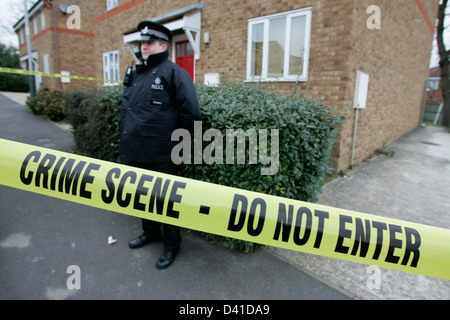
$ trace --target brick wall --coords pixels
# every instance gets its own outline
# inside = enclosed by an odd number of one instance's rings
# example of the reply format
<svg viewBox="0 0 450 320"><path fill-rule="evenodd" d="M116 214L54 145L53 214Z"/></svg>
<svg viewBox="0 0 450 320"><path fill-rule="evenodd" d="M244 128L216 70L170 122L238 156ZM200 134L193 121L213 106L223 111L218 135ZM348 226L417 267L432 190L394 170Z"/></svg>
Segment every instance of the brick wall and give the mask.
<svg viewBox="0 0 450 320"><path fill-rule="evenodd" d="M131 53L123 41L124 34L135 32L138 22L165 14L192 4L196 2L189 0L179 0L175 1L155 0L150 1L140 0L119 0L118 7L110 12L106 12L98 16L94 19L95 31L95 67L96 77L103 77L103 64L102 57L103 53L115 50L119 50L120 68L120 80L122 80L126 70L133 60Z"/></svg>
<svg viewBox="0 0 450 320"><path fill-rule="evenodd" d="M73 75L92 77L96 76L93 56L95 56L94 47L94 18L107 6L101 1L91 1L75 0L67 1L55 0L54 3L56 10L55 14L56 20L59 63L59 70L69 71ZM56 53L55 48L53 14L52 9L45 6L43 8L45 16L46 26L44 30L41 27L39 13L38 16L38 31L35 35L32 23L30 25L31 49L38 52L39 71L44 71L43 60L44 54L50 54L50 73L57 73ZM66 91L91 87L91 83L87 84L86 81L74 80L67 84L61 84L60 78L54 78L42 77L42 87L47 87L51 89L60 89ZM81 10L81 29L69 29L67 25L67 20L72 14L63 15L59 8L61 2L79 6ZM20 46L20 57L27 55L27 45L25 43ZM34 17L30 17L32 22Z"/></svg>
<svg viewBox="0 0 450 320"><path fill-rule="evenodd" d="M428 23L436 19L439 1L435 0L275 0L248 1L244 0L203 0L201 40L205 32L210 32L210 43L206 44L201 41L201 59L196 61L195 72L196 81L202 83L206 73L220 73L231 79L244 81L246 76L248 19L309 7L312 7L311 39L308 82L288 82L272 83L281 94L294 90L310 99L316 99L346 114L347 121L340 129L332 155L336 170L347 170L350 165L354 121L353 98L357 69L370 75L367 109L360 111L356 143L355 164L359 163L380 149L418 126L420 118L423 89L428 76L428 67L433 36ZM119 0L117 8L106 13L106 1L79 1L82 12L82 34L59 32L61 70L69 70L73 74L103 78L103 68L102 53L114 50L119 50L121 80L132 57L123 41L124 34L136 31L136 26L139 21L163 15L197 3L193 0L166 1L162 0ZM366 23L371 14L365 11L372 4L379 6L381 11L381 29L368 29ZM39 45L47 48L53 36L50 31L39 38L42 43L32 43L41 52ZM60 16L57 23L60 30L67 29L65 18ZM86 83L72 81L69 88L86 87ZM52 25L51 10L47 10L47 26ZM26 48L21 46L22 55ZM427 23L424 14L430 19ZM104 83L95 83L100 87Z"/></svg>
<svg viewBox="0 0 450 320"><path fill-rule="evenodd" d="M388 144L417 127L419 122L423 89L428 73L428 65L433 35L415 0L379 0L375 1L361 0L325 0L321 1L307 0L267 0L253 1L235 0L231 1L205 0L202 12L202 33L210 32L210 44L201 43L201 59L195 62L196 82L202 82L206 73L220 73L231 79L245 80L246 75L248 19L312 6L311 41L308 82L298 83L292 82L272 83L282 94L294 90L310 99L316 99L345 113L348 120L341 128L332 155L336 170L347 170L350 165L354 118L353 101L356 71L360 70L369 74L370 80L367 108L360 111L355 157L355 165ZM101 52L120 48L121 75L125 72L126 67L132 60L123 43L122 34L114 34L109 31L114 27L122 32L134 30L138 21L155 17L191 5L193 1L186 0L173 2L159 1L146 1L96 24L96 49L98 60L97 76L101 75ZM369 30L365 24L370 15L365 11L373 3L381 8L381 30ZM420 1L431 22L437 17L438 0L432 1ZM123 0L118 5L129 3Z"/></svg>
<svg viewBox="0 0 450 320"><path fill-rule="evenodd" d="M372 1L365 0L356 2L353 18L351 52L348 63L350 74L348 101L352 104L354 91L353 90L357 70L368 73L370 77L367 101L367 108L359 111L355 153L355 163L359 163L374 153L377 149L381 149L417 127L420 123L421 109L425 83L428 77L428 71L433 34L415 2L410 0L382 1ZM354 116L354 111L349 109L347 125L343 126L338 163L339 168L346 169L350 163ZM377 4L381 10L381 30L365 28L367 19L371 15L366 13L366 8L372 4ZM439 1L421 1L426 13L432 22L437 16Z"/></svg>
<svg viewBox="0 0 450 320"><path fill-rule="evenodd" d="M245 79L245 72L247 49L247 19L312 6L311 45L309 67L309 81L305 83L273 83L280 92L288 92L294 89L310 99L318 99L324 104L329 105L345 113L348 120L341 128L332 156L337 170L347 170L350 166L353 135L354 112L352 108L357 70L369 73L370 81L367 108L360 111L356 143L355 164L359 163L380 149L417 127L419 123L423 91L428 74L428 68L433 34L415 2L410 0L387 0L369 1L365 0L323 1L220 1L206 1L202 14L202 32L210 32L211 44L202 44L202 59L196 64L197 80L202 81L204 73L219 72L233 79ZM373 3L381 8L381 29L367 29L367 20L372 14L365 11ZM421 1L429 19L433 22L437 15L438 1Z"/></svg>

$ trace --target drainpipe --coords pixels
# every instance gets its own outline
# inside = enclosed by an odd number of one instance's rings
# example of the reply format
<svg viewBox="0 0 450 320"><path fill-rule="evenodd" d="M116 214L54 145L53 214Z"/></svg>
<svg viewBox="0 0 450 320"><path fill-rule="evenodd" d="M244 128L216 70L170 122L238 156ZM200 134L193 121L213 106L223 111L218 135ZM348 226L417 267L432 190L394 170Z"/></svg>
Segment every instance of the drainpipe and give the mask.
<svg viewBox="0 0 450 320"><path fill-rule="evenodd" d="M54 2L53 4L53 0L47 0L48 3L51 4L52 8L53 21L54 35L55 56L56 72L54 73L59 74L60 72L60 68L59 53L59 49L57 31L56 16ZM61 84L58 77L57 79L56 77L57 85L57 89L61 91Z"/></svg>
<svg viewBox="0 0 450 320"><path fill-rule="evenodd" d="M358 123L359 107L357 108L355 108L355 113L354 128L353 135L352 148L351 157L350 170L353 170L354 158L355 148L357 131Z"/></svg>
<svg viewBox="0 0 450 320"><path fill-rule="evenodd" d="M32 58L31 41L30 37L29 18L27 4L27 0L24 0L25 16L25 32L27 45L28 67L28 71L33 71L32 62ZM30 92L30 96L33 100L36 94L35 82L35 78L32 74L29 77Z"/></svg>

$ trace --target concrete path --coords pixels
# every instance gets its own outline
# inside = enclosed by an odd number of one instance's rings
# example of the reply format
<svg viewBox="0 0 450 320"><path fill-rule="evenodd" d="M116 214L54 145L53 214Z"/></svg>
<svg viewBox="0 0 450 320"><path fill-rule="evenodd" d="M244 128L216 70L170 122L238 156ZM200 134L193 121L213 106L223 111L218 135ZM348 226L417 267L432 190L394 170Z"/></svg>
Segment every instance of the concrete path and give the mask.
<svg viewBox="0 0 450 320"><path fill-rule="evenodd" d="M318 202L322 204L345 209L450 229L450 133L442 128L429 126L417 129L391 145L381 154L357 166L352 172L331 182L324 186ZM368 278L374 273L366 265L272 248L274 253L304 271L346 293L350 296L359 299L450 299L450 281L381 268L381 289L368 289Z"/></svg>
<svg viewBox="0 0 450 320"><path fill-rule="evenodd" d="M368 266L349 262L275 248L266 248L255 254L243 254L210 244L193 233L184 231L182 250L173 266L160 272L154 266L162 247L158 244L135 250L128 249L126 242L140 232L140 221L134 218L0 186L0 299L348 299L450 299L450 281L381 268L381 288L369 289L368 280L372 274ZM426 224L450 229L450 134L441 128L427 127L415 130L387 148L384 153L356 167L352 172L325 185L318 202L325 205ZM3 92L0 96L0 137L68 152L73 143L71 135L52 123L27 111L23 106L26 96ZM81 290L68 290L66 284L68 277L67 266L78 265L81 271ZM106 244L109 234L119 241L112 246Z"/></svg>
<svg viewBox="0 0 450 320"><path fill-rule="evenodd" d="M180 252L172 266L165 270L157 270L155 264L162 251L162 243L152 244L136 250L128 249L128 241L141 233L141 220L133 217L89 207L11 188L0 185L0 299L127 299L174 300L183 299L252 300L349 299L345 295L301 271L297 268L273 255L266 249L254 254L246 254L211 244L193 232L183 231L183 240ZM0 138L41 146L68 152L73 145L72 135L53 123L26 110L17 94L7 94L18 103L0 94ZM77 284L70 277L75 274L72 268L79 268L81 289L69 289L67 285ZM107 245L109 235L118 240L115 245Z"/></svg>

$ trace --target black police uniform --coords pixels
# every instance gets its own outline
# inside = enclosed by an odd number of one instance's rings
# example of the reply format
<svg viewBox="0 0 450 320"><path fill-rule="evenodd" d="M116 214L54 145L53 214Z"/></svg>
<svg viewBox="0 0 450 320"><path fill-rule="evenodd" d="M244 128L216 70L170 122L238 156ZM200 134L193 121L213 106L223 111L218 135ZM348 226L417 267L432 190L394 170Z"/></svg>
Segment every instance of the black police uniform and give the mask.
<svg viewBox="0 0 450 320"><path fill-rule="evenodd" d="M172 174L176 174L176 167L171 160L171 152L176 143L171 141L172 132L180 127L192 131L195 120L199 120L201 114L195 88L189 74L179 66L168 60L169 52L165 51L157 54L150 55L145 64L137 65L131 76L132 81L124 89L120 111L120 153L121 161L125 164L155 171ZM162 239L164 243L164 250L177 250L181 242L180 231L179 227L159 223L154 221L142 219L144 234L150 235L152 241L161 239L161 226L162 228ZM141 56L138 52L137 57L143 61Z"/></svg>
<svg viewBox="0 0 450 320"><path fill-rule="evenodd" d="M200 119L200 111L195 89L189 74L179 66L168 60L168 51L148 56L147 65L138 65L132 75L133 81L129 87L125 87L120 112L120 153L121 159L124 163L137 162L164 162L171 161L171 150L178 142L171 142L171 133L178 128L185 128L192 132L195 119Z"/></svg>

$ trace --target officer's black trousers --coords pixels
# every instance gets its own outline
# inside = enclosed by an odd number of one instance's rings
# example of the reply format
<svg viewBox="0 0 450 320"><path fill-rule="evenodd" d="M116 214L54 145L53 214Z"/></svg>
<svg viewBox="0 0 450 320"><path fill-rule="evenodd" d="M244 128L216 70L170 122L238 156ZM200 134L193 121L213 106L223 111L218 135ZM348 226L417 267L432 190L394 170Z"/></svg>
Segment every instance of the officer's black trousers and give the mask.
<svg viewBox="0 0 450 320"><path fill-rule="evenodd" d="M175 250L179 248L181 241L180 231L180 227L166 224L146 219L142 219L142 225L144 233L153 238L158 238L162 236L162 238L164 245L164 250ZM158 172L170 174L175 175L177 171L177 167L171 162L150 162L146 163L134 162L130 162L132 163L127 163L127 165Z"/></svg>

